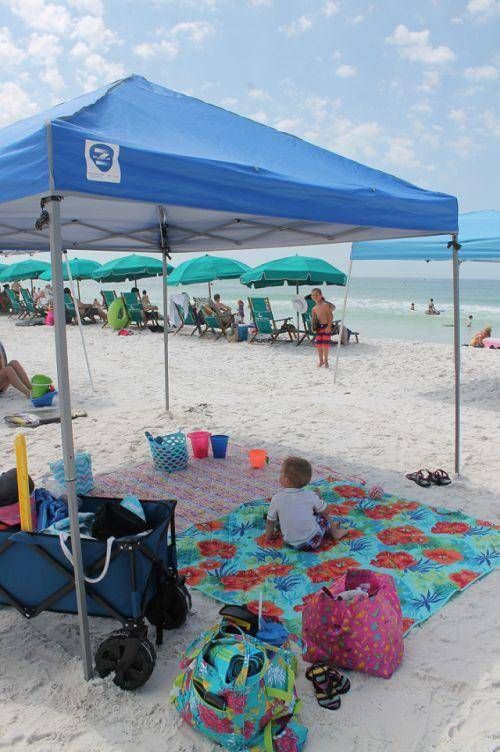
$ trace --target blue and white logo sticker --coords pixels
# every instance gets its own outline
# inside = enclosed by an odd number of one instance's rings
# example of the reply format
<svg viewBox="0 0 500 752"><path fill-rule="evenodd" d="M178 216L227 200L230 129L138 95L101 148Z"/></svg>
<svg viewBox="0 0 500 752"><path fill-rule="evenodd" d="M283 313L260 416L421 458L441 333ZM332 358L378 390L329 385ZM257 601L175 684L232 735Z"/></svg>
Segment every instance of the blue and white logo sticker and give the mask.
<svg viewBox="0 0 500 752"><path fill-rule="evenodd" d="M121 183L121 171L119 161L119 152L120 148L118 145L85 139L85 154L87 170L87 179L96 181L117 183Z"/></svg>

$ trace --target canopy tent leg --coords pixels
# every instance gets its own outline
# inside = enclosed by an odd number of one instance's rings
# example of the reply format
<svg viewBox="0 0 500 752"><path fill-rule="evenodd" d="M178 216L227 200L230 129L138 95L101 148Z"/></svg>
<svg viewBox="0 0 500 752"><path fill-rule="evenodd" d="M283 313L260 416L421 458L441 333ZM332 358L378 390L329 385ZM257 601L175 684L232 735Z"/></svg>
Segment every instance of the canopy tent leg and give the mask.
<svg viewBox="0 0 500 752"><path fill-rule="evenodd" d="M351 281L352 273L352 268L353 262L350 258L348 273L348 277L345 290L342 313L341 323L339 331L339 336L337 348L335 361L333 382L336 383L337 376L339 364L341 345L343 334L344 326L347 304Z"/></svg>
<svg viewBox="0 0 500 752"><path fill-rule="evenodd" d="M85 360L91 388L94 393L96 392L93 380L87 351L85 341L78 303L80 299L79 295L75 303L75 297L74 282L71 270L67 256L67 250L62 251L65 257L65 263L67 267L71 292L75 305L75 309L81 342Z"/></svg>
<svg viewBox="0 0 500 752"><path fill-rule="evenodd" d="M59 397L62 445L66 484L74 567L75 588L80 636L80 644L84 678L88 681L93 675L93 666L89 630L87 607L77 503L74 452L71 412L70 385L69 380L62 264L60 196L50 196L45 201L50 219L50 247L53 285L56 355Z"/></svg>
<svg viewBox="0 0 500 752"><path fill-rule="evenodd" d="M169 254L168 237L168 229L166 221L167 216L165 208L160 205L159 210L160 234L160 244L162 251L162 289L164 328L164 368L165 390L165 406L167 413L170 409L169 367L168 317L168 281L167 258Z"/></svg>
<svg viewBox="0 0 500 752"><path fill-rule="evenodd" d="M296 334L297 342L297 346L299 345L300 335L300 315L298 310L297 309L296 316L296 327L297 329ZM296 293L298 296L299 292L299 286L297 282L296 287Z"/></svg>
<svg viewBox="0 0 500 752"><path fill-rule="evenodd" d="M456 476L460 478L461 460L461 371L460 352L461 342L460 319L459 261L458 254L460 247L457 240L457 235L452 235L453 239L452 243L453 247L453 293L454 315L454 372L455 376L454 393L455 400L454 447L454 468Z"/></svg>

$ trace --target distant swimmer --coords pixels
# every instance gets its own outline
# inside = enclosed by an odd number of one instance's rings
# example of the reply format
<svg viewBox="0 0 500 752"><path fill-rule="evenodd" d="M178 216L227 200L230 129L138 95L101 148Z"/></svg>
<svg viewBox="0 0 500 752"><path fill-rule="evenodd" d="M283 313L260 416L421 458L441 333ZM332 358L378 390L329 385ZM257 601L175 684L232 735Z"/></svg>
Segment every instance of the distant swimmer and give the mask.
<svg viewBox="0 0 500 752"><path fill-rule="evenodd" d="M435 308L433 299L431 298L429 301L427 310L424 312L428 315L440 315L440 311L439 311Z"/></svg>
<svg viewBox="0 0 500 752"><path fill-rule="evenodd" d="M473 315L469 315L468 318L467 325L466 323L467 328L471 328L472 325Z"/></svg>
<svg viewBox="0 0 500 752"><path fill-rule="evenodd" d="M412 302L410 306L410 311L414 311L416 310L415 307L415 303Z"/></svg>

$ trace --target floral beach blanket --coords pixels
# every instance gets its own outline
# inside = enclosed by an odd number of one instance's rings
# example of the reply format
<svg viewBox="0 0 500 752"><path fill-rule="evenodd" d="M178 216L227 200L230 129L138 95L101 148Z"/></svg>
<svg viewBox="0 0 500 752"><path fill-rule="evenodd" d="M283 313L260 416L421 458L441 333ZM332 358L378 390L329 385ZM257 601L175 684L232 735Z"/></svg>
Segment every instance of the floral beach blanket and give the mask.
<svg viewBox="0 0 500 752"><path fill-rule="evenodd" d="M262 593L264 614L281 619L293 634L301 635L302 598L353 568L367 568L391 574L395 579L402 607L406 632L427 619L451 598L500 565L500 526L445 509L433 507L387 494L378 500L369 499L364 486L351 482L320 482L316 483L336 520L344 527L351 529L349 536L336 544L326 543L318 552L301 552L288 547L280 538L270 543L264 536L265 517L269 499L245 503L224 517L192 526L178 536L178 566L190 586L224 603L246 604L255 609Z"/></svg>

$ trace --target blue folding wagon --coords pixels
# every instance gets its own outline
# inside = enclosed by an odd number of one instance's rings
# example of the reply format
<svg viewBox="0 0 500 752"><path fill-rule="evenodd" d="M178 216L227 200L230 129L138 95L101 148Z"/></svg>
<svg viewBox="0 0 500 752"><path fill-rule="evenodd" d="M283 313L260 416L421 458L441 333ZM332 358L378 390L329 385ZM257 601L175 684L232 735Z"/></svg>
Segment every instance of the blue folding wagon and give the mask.
<svg viewBox="0 0 500 752"><path fill-rule="evenodd" d="M106 565L107 544L92 538L82 538L82 551L86 584L88 615L114 618L122 624L121 629L113 632L98 646L95 656L96 671L103 677L114 673L114 682L123 689L131 690L142 686L152 674L156 658L155 648L149 640L146 620L156 628L156 646L162 645L163 630L180 627L185 621L191 602L184 580L177 571L175 528L175 501L141 501L149 528L145 534L116 539L110 549L107 568L101 580L93 583L88 580L98 580ZM74 574L72 566L62 549L59 535L37 533L0 531L0 604L13 606L26 618L31 619L44 611L73 614L77 612ZM96 512L103 503L121 500L90 497L82 497L81 512Z"/></svg>

